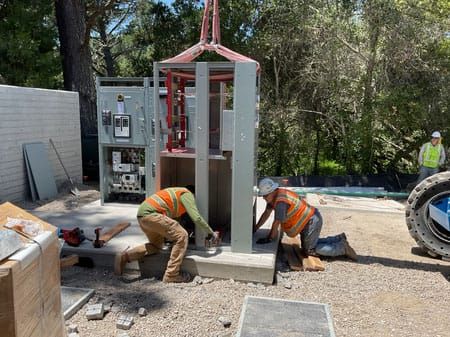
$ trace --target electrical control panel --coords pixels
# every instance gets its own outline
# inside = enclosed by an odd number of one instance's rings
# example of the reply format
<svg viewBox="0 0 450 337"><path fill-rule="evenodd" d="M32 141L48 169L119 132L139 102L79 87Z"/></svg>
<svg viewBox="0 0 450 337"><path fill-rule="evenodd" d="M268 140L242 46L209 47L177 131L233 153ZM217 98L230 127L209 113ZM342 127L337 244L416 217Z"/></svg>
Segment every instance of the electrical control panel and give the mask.
<svg viewBox="0 0 450 337"><path fill-rule="evenodd" d="M114 137L117 138L129 138L131 137L130 130L130 124L131 116L129 115L120 115L116 114L115 116L114 114Z"/></svg>
<svg viewBox="0 0 450 337"><path fill-rule="evenodd" d="M98 124L99 142L103 144L125 144L147 146L152 142L152 136L151 122L153 114L153 95L143 87L98 86Z"/></svg>
<svg viewBox="0 0 450 337"><path fill-rule="evenodd" d="M108 201L122 200L129 201L142 201L145 197L146 186L145 181L146 177L145 154L145 148L126 148L114 147L112 148L106 148L105 159L107 194Z"/></svg>

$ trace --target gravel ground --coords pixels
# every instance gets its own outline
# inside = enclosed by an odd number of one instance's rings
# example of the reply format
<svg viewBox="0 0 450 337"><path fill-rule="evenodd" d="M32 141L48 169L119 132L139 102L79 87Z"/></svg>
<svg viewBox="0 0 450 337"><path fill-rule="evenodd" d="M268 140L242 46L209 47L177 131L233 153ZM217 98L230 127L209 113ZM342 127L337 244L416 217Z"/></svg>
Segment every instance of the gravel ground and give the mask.
<svg viewBox="0 0 450 337"><path fill-rule="evenodd" d="M77 324L81 337L119 336L121 330L116 329L115 322L121 312L135 315L135 323L127 333L130 337L197 336L234 336L237 330L241 309L245 295L261 296L324 303L329 304L337 336L394 337L446 337L450 336L450 317L448 313L450 298L450 263L426 257L410 254L414 243L407 231L403 214L395 214L329 209L324 208L320 210L325 218L324 235L345 231L352 245L361 257L356 263L343 259L325 261L326 271L318 273L308 272L288 272L282 254L278 254L276 281L274 285L250 284L227 280L216 280L207 284L165 284L155 279L140 279L138 274L129 274L122 278L115 277L109 270L74 267L64 270L62 274L62 285L95 288L96 294L89 303L114 301L113 309L101 321L86 321L84 307L66 323ZM221 316L231 320L231 326L227 329L218 321ZM136 314L141 306L148 310L148 316L140 317Z"/></svg>

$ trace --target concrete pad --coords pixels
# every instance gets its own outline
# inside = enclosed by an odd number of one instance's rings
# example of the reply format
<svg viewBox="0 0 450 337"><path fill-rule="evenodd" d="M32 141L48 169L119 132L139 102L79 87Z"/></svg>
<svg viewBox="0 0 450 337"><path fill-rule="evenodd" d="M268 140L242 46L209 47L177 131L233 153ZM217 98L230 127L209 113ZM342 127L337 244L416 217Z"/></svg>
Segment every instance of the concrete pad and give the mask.
<svg viewBox="0 0 450 337"><path fill-rule="evenodd" d="M78 256L92 259L95 266L109 267L113 266L115 254L124 250L147 242L147 238L143 234L137 222L136 216L138 205L120 204L109 204L106 206L101 206L99 199L76 210L56 213L45 211L31 211L32 214L51 224L59 228L70 229L77 227L83 230L86 237L90 239L95 239L95 228L101 227L104 232L121 222L130 222L131 226L113 238L102 248L94 248L91 241L86 240L78 247L72 247L66 244L63 245L62 250L63 255L77 254ZM133 267L137 269L137 262Z"/></svg>
<svg viewBox="0 0 450 337"><path fill-rule="evenodd" d="M130 248L146 243L147 239L139 227L136 217L138 205L112 204L101 206L99 201L95 201L76 210L58 213L37 211L31 213L60 228L69 229L79 227L88 238L95 239L94 229L101 226L104 232L120 222L130 222L131 226L112 239L103 248L94 248L91 242L86 240L78 247L72 247L65 244L62 249L62 255L78 254L77 256L91 258L95 266L113 267L115 254ZM267 235L273 220L273 215L253 237L253 250L251 254L233 253L230 246L225 244L219 247L206 250L188 250L181 269L203 277L225 278L251 282L272 283L274 274L278 241L274 241L268 244L256 245L256 240ZM144 261L127 264L126 269L140 270L144 277L162 277L169 257L169 251L145 257ZM262 198L258 198L257 207L258 219L264 210L266 203Z"/></svg>
<svg viewBox="0 0 450 337"><path fill-rule="evenodd" d="M254 336L263 337L299 336L318 337L335 337L333 325L328 305L324 304L285 300L281 299L247 296L246 295L241 313L237 337L250 337Z"/></svg>
<svg viewBox="0 0 450 337"><path fill-rule="evenodd" d="M273 280L278 242L273 241L270 244L257 246L265 246L261 248L253 248L253 254L233 253L229 246L224 246L214 249L204 251L194 250L188 250L182 264L181 269L188 272L193 275L199 275L203 277L208 277L239 280L240 281L256 282L272 284ZM148 256L143 259L139 264L142 276L162 278L170 255L170 251L163 251L162 253Z"/></svg>

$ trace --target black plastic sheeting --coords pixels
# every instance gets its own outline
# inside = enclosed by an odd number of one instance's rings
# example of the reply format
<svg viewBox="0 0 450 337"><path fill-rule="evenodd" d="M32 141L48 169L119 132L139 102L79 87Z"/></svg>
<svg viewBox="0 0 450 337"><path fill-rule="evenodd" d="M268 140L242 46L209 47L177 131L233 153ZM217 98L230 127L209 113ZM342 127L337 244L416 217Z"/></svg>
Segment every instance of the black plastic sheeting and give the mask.
<svg viewBox="0 0 450 337"><path fill-rule="evenodd" d="M407 191L413 188L418 177L418 175L416 174L387 173L389 174L365 175L354 175L332 176L301 176L279 177L269 177L278 183L282 186L301 187L327 187L348 186L371 187L383 187L386 191L393 192Z"/></svg>

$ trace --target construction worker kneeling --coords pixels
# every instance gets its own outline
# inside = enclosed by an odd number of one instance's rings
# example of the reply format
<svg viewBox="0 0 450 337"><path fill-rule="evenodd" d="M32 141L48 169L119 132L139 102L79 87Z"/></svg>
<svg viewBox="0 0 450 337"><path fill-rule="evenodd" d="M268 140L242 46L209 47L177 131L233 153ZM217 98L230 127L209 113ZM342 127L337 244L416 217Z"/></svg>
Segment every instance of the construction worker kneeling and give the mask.
<svg viewBox="0 0 450 337"><path fill-rule="evenodd" d="M345 233L324 238L319 238L323 221L321 215L317 209L309 205L306 201L290 190L282 188L276 183L268 178L264 178L259 184L259 195L264 197L267 203L266 208L255 226L254 233L266 222L273 210L275 210L275 218L268 236L257 241L260 244L269 242L278 237L278 229L281 225L282 230L290 237L300 236L301 247L305 255L315 255L333 257L342 256L346 256L353 260L357 260L357 256L355 252L348 242Z"/></svg>
<svg viewBox="0 0 450 337"><path fill-rule="evenodd" d="M193 193L193 186L188 186L187 188L177 187L163 189L149 197L140 205L137 215L138 222L142 230L148 238L149 243L134 248L130 250L117 255L115 261L115 274L122 275L125 263L142 259L146 255L160 252L164 247L164 240L165 238L173 242L172 250L170 256L162 282L186 282L190 281L191 277L188 273L181 273L180 268L187 249L188 241L188 233L175 219L180 218L183 214L187 213L194 223L204 230L207 234L211 235L214 242L218 240L218 234L214 232L198 211Z"/></svg>

